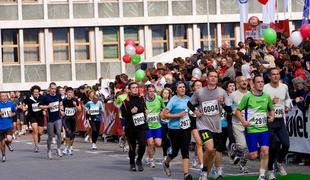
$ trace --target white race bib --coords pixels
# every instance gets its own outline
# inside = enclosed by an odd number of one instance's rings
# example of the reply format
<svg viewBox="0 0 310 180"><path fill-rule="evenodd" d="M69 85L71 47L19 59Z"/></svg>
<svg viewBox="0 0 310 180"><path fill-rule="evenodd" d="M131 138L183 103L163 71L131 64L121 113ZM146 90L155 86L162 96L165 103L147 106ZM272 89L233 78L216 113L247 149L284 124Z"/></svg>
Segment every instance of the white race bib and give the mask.
<svg viewBox="0 0 310 180"><path fill-rule="evenodd" d="M147 123L154 123L159 122L159 114L157 113L150 113L152 114L148 114L147 117Z"/></svg>
<svg viewBox="0 0 310 180"><path fill-rule="evenodd" d="M99 109L90 109L90 115L99 115Z"/></svg>
<svg viewBox="0 0 310 180"><path fill-rule="evenodd" d="M284 116L284 106L280 104L275 104L274 106L275 114L275 118L283 118Z"/></svg>
<svg viewBox="0 0 310 180"><path fill-rule="evenodd" d="M59 101L54 102L50 103L51 106L50 111L51 112L55 112L59 111Z"/></svg>
<svg viewBox="0 0 310 180"><path fill-rule="evenodd" d="M36 103L32 104L32 111L35 112L41 111L41 109L39 107L39 103Z"/></svg>
<svg viewBox="0 0 310 180"><path fill-rule="evenodd" d="M188 114L186 114L186 115L181 118L180 117L180 121L179 124L180 122L180 127L183 129L188 129L190 126L190 119Z"/></svg>
<svg viewBox="0 0 310 180"><path fill-rule="evenodd" d="M8 108L2 108L1 111L3 113L2 118L8 118L12 111L11 112L11 107L6 107Z"/></svg>
<svg viewBox="0 0 310 180"><path fill-rule="evenodd" d="M135 126L137 126L141 125L145 123L145 118L144 113L139 113L134 115L133 114L132 118Z"/></svg>
<svg viewBox="0 0 310 180"><path fill-rule="evenodd" d="M65 115L68 116L74 116L75 112L75 108L73 107L66 107L65 110Z"/></svg>
<svg viewBox="0 0 310 180"><path fill-rule="evenodd" d="M255 112L254 117L251 121L251 125L258 127L261 127L266 125L267 123L267 114L265 113L256 113Z"/></svg>
<svg viewBox="0 0 310 180"><path fill-rule="evenodd" d="M204 115L209 116L218 115L219 113L219 108L218 101L216 100L210 100L212 101L208 101L202 102L202 110L203 108Z"/></svg>

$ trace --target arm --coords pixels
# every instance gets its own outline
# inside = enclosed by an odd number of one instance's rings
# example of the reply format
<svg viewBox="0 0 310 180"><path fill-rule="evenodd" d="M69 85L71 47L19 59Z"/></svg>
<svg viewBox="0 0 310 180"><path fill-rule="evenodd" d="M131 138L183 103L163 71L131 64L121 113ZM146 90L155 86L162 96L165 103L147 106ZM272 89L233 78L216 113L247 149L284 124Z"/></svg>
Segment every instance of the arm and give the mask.
<svg viewBox="0 0 310 180"><path fill-rule="evenodd" d="M163 112L162 114L164 119L168 119L179 118L183 117L186 113L187 112L183 111L179 113L175 114L171 114L169 110L170 109L165 108L164 107Z"/></svg>
<svg viewBox="0 0 310 180"><path fill-rule="evenodd" d="M73 103L75 107L78 112L82 110L81 106L79 104L78 100L75 99L75 101L73 101Z"/></svg>

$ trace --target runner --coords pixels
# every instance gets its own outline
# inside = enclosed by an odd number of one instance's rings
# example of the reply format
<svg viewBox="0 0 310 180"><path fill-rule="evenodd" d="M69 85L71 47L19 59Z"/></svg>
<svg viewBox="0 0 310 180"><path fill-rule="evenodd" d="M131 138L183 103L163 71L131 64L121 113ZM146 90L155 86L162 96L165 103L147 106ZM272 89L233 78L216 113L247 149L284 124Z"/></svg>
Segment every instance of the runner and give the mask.
<svg viewBox="0 0 310 180"><path fill-rule="evenodd" d="M269 133L267 125L267 121L270 122L274 121L275 114L273 106L272 101L269 95L263 92L264 84L263 77L259 76L255 76L253 79L253 87L252 91L243 97L236 111L236 116L241 122L244 127L246 127L245 133L246 141L248 146L249 154L249 159L255 160L258 156L258 150L257 143L260 147L260 159L259 180L265 179L265 174L268 167L269 141ZM245 110L245 115L242 114L241 110Z"/></svg>
<svg viewBox="0 0 310 180"><path fill-rule="evenodd" d="M26 128L25 113L26 107L25 109L25 104L23 104L23 97L21 97L21 95L20 91L16 91L15 94L15 100L16 98L18 103L17 106L16 118L17 120L17 129L19 129L19 135L23 135L26 134Z"/></svg>
<svg viewBox="0 0 310 180"><path fill-rule="evenodd" d="M15 106L12 102L8 101L8 93L4 92L1 92L0 94L1 98L0 107L0 147L2 154L2 162L5 162L6 160L5 147L6 145L10 151L13 151L14 149L11 143L12 143L13 136L12 138L13 132L13 117L15 116L16 110Z"/></svg>
<svg viewBox="0 0 310 180"><path fill-rule="evenodd" d="M40 138L43 133L44 127L44 117L43 112L39 107L39 102L42 101L42 97L40 94L41 89L39 86L35 85L36 86L31 87L30 92L31 92L31 96L26 98L24 101L25 106L26 104L27 110L27 118L31 124L32 130L32 134L35 147L34 146L34 151L35 153L39 152L39 148Z"/></svg>
<svg viewBox="0 0 310 180"><path fill-rule="evenodd" d="M17 122L17 118L15 115L13 118L13 139L17 138L16 137L16 136L20 136L20 121ZM9 94L9 101L10 101L14 104L16 111L18 107L19 106L19 102L17 98L15 98L15 92L13 91L12 90Z"/></svg>
<svg viewBox="0 0 310 180"><path fill-rule="evenodd" d="M66 155L72 155L72 147L75 136L76 125L76 121L75 116L76 112L81 110L81 108L77 99L74 98L74 92L73 88L69 87L67 87L66 90L66 96L61 103L61 113L64 118L64 126L66 134L66 143L65 148L63 152Z"/></svg>
<svg viewBox="0 0 310 180"><path fill-rule="evenodd" d="M234 107L233 110L232 122L233 130L233 134L235 138L236 142L236 143L231 145L231 158L234 159L234 164L238 164L239 160L240 162L240 171L243 173L248 173L248 169L246 165L247 161L247 146L245 137L244 133L245 129L242 125L240 121L238 119L235 114L237 108L244 95L245 95L249 92L247 89L249 84L247 79L243 76L240 76L236 78L237 86L238 90L234 92L230 95ZM242 111L242 114L244 114L244 111Z"/></svg>
<svg viewBox="0 0 310 180"><path fill-rule="evenodd" d="M200 174L200 180L206 180L208 173L211 169L213 165L214 160L221 161L221 154L216 152L222 152L223 150L220 145L222 144L221 141L223 140L220 135L222 131L221 126L221 117L220 112L223 110L221 105L225 105L226 96L226 92L221 88L217 87L218 79L218 74L215 70L210 70L207 75L208 83L207 87L202 88L194 92L193 96L191 98L190 103L188 103L188 107L194 112L197 117L197 128L199 132L201 139L206 151L205 151L203 159L203 166L202 170ZM222 176L223 171L222 167L215 168L215 173L218 177Z"/></svg>
<svg viewBox="0 0 310 180"><path fill-rule="evenodd" d="M92 131L89 120L89 114L86 113L84 121L84 125L86 129L86 136L84 140L86 143L87 141L92 143ZM96 94L95 91L91 90L87 90L86 93L86 97L80 100L83 100L83 107L85 110L85 104L87 104L87 102L92 101L93 96Z"/></svg>
<svg viewBox="0 0 310 180"><path fill-rule="evenodd" d="M102 121L101 116L101 114L104 114L105 112L104 106L102 102L98 100L98 96L96 95L95 94L92 98L92 101L90 101L86 103L84 109L85 107L86 112L88 115L88 119L90 123L90 126L92 130L92 136L91 134L92 140L92 144L91 148L92 150L96 150L97 148L96 143L100 132L100 126Z"/></svg>
<svg viewBox="0 0 310 180"><path fill-rule="evenodd" d="M171 176L170 162L178 155L179 150L181 150L182 157L183 161L183 165L184 179L187 180L193 180L192 176L189 172L189 148L191 136L190 120L189 118L187 104L190 98L185 95L186 90L184 82L180 81L176 83L176 95L171 98L166 107L163 111L162 115L164 119L170 119L168 124L169 132L169 136L171 144L171 150L168 154L167 158L163 162L163 167L164 171L167 176Z"/></svg>
<svg viewBox="0 0 310 180"><path fill-rule="evenodd" d="M284 169L283 164L285 157L288 152L290 144L288 132L286 128L285 119L285 115L289 110L291 106L291 102L290 98L288 94L288 88L286 84L280 83L280 73L279 69L272 68L269 75L270 77L270 82L264 86L264 92L268 93L271 97L275 110L275 118L273 122L268 124L268 126L270 133L270 146L268 168L269 180L273 180L276 179L274 173L274 166L277 167L281 176L286 176L287 174L286 170Z"/></svg>
<svg viewBox="0 0 310 180"><path fill-rule="evenodd" d="M136 164L138 167L138 171L142 171L144 170L142 162L142 159L145 152L146 146L146 133L147 125L145 121L146 107L144 98L139 96L139 89L138 91L139 86L137 82L130 82L128 86L129 93L127 97L123 102L121 109L122 117L125 118L125 133L129 146L129 153L128 153L130 161L130 171L136 171ZM135 164L136 150L136 145L138 142L138 156Z"/></svg>
<svg viewBox="0 0 310 180"><path fill-rule="evenodd" d="M158 95L155 94L156 92L155 86L152 84L146 86L147 93L145 99L146 99L147 115L147 116L146 120L148 125L147 136L147 162L150 167L155 168L154 153L155 155L155 147L160 147L162 142L162 132L160 120L160 116L159 115L162 109L165 108L165 105L162 98Z"/></svg>
<svg viewBox="0 0 310 180"><path fill-rule="evenodd" d="M57 155L62 158L61 143L62 139L61 135L62 121L60 115L60 103L61 99L60 95L56 93L57 88L56 83L52 82L49 86L49 94L46 94L42 99L39 104L39 108L43 110L47 110L48 112L47 131L48 135L47 144L47 153L48 159L52 159L52 151L51 147L52 139L54 136L54 132L56 132L57 138Z"/></svg>

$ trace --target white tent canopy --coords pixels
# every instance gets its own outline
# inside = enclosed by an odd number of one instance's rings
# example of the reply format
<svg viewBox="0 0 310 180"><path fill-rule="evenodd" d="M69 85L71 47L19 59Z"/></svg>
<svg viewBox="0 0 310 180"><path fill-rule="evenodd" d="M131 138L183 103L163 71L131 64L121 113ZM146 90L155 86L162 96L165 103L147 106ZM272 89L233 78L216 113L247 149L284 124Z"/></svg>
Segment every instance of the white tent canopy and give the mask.
<svg viewBox="0 0 310 180"><path fill-rule="evenodd" d="M141 63L152 63L156 64L160 62L164 64L173 62L173 59L179 57L184 58L189 57L194 54L195 54L195 51L178 46L176 48L158 55L152 57L148 59L146 59Z"/></svg>

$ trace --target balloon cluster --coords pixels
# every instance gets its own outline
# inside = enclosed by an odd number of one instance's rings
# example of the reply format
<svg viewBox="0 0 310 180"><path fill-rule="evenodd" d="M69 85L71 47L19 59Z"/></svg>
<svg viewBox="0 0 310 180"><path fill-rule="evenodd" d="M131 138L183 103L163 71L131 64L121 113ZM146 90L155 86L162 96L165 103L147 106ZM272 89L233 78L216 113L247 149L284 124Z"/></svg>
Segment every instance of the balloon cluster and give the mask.
<svg viewBox="0 0 310 180"><path fill-rule="evenodd" d="M298 46L302 43L303 40L310 38L310 24L305 24L301 26L300 31L295 31L291 34L290 39L293 44L297 47Z"/></svg>
<svg viewBox="0 0 310 180"><path fill-rule="evenodd" d="M131 39L127 39L125 42L125 52L126 54L122 57L123 62L127 63L131 63L134 65L135 65L139 64L141 60L141 56L140 56L144 51L144 47L140 45L136 46L135 43L135 41ZM135 80L137 81L141 81L143 80L145 76L145 72L141 69L140 69L135 72Z"/></svg>

